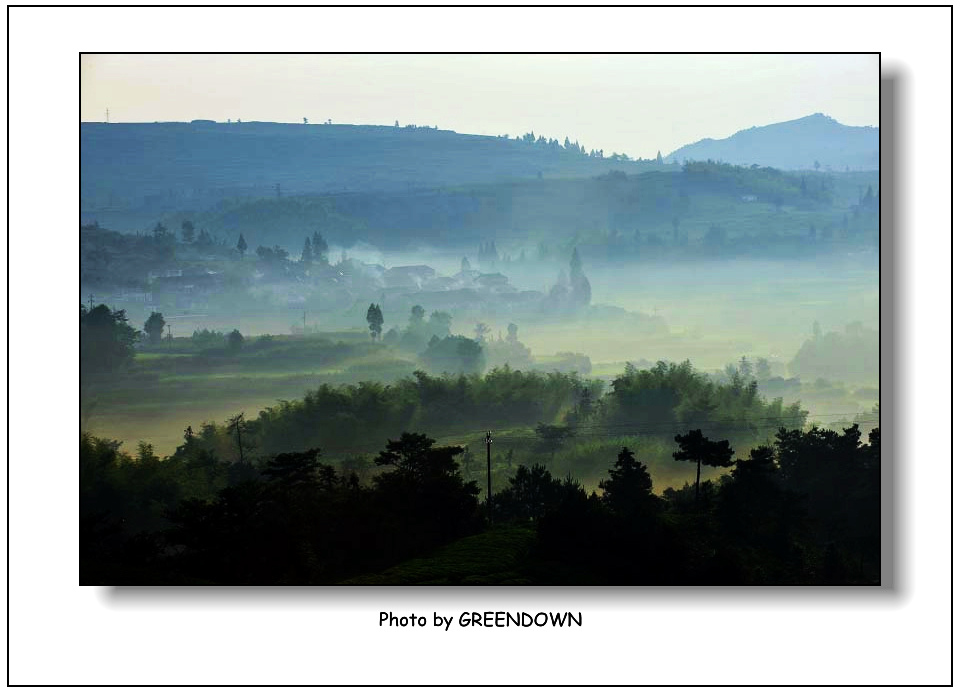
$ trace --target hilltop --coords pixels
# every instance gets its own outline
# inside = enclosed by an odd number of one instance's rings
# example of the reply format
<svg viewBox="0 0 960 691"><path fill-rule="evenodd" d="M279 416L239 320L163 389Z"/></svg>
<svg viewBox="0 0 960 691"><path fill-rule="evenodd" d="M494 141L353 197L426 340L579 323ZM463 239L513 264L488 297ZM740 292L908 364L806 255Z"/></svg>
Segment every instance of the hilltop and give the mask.
<svg viewBox="0 0 960 691"><path fill-rule="evenodd" d="M665 160L681 162L685 160L712 160L741 165L754 164L788 170L810 169L818 166L835 170L879 170L879 128L846 126L820 112L800 119L742 130L724 140L706 139L684 146L669 154Z"/></svg>
<svg viewBox="0 0 960 691"><path fill-rule="evenodd" d="M270 198L308 194L361 193L400 193L458 185L557 178L588 178L614 170L635 173L659 167L654 161L640 162L591 155L587 149L528 133L523 138L471 135L425 127L289 124L260 122L226 123L196 121L189 123L81 123L81 218L132 230L155 221L163 213L206 210L223 200Z"/></svg>

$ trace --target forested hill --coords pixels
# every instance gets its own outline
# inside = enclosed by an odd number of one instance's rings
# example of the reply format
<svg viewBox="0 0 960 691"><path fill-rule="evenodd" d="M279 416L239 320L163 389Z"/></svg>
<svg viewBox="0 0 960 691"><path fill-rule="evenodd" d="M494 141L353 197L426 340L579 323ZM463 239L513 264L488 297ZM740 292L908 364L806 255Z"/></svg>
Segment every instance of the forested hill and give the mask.
<svg viewBox="0 0 960 691"><path fill-rule="evenodd" d="M520 138L469 135L426 127L407 127L262 123L258 122L223 123L196 121L189 123L122 124L81 123L81 216L87 218L149 220L164 212L200 211L223 199L284 196L315 193L370 192L401 192L455 185L544 178L592 177L615 169L633 173L657 167L655 162L626 161L571 141L558 141L529 133Z"/></svg>
<svg viewBox="0 0 960 691"><path fill-rule="evenodd" d="M716 160L739 165L758 165L790 170L832 167L833 171L854 170L879 170L879 127L855 127L844 125L825 115L818 113L800 119L742 130L723 140L706 139L684 146L668 155L665 159L672 162Z"/></svg>

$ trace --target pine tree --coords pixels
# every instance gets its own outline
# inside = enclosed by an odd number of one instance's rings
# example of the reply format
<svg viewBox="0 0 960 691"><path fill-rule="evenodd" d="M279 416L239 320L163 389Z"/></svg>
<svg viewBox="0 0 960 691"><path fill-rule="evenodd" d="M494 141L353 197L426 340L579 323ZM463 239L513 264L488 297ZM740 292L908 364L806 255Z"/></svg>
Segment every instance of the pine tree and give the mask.
<svg viewBox="0 0 960 691"><path fill-rule="evenodd" d="M675 440L681 449L673 454L674 459L680 461L695 461L697 465L697 471L695 488L695 499L699 501L699 493L701 465L707 465L713 467L728 467L733 465L732 457L733 452L727 440L713 442L704 436L701 429L689 431L687 435L676 435Z"/></svg>
<svg viewBox="0 0 960 691"><path fill-rule="evenodd" d="M610 478L599 483L600 488L604 491L602 501L616 513L626 517L634 516L653 504L655 500L652 493L652 479L648 471L647 466L635 460L634 453L624 446L618 455L614 469L608 470Z"/></svg>

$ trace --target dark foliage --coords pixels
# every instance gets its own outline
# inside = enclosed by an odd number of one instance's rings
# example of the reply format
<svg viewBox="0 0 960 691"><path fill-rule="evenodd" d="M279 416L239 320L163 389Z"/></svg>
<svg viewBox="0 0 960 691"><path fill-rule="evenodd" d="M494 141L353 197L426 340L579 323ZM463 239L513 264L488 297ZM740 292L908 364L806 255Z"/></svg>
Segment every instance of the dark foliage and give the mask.
<svg viewBox="0 0 960 691"><path fill-rule="evenodd" d="M128 325L124 310L111 311L106 305L102 304L89 310L84 305L80 305L80 360L81 374L101 373L119 370L131 362L138 333L134 328Z"/></svg>

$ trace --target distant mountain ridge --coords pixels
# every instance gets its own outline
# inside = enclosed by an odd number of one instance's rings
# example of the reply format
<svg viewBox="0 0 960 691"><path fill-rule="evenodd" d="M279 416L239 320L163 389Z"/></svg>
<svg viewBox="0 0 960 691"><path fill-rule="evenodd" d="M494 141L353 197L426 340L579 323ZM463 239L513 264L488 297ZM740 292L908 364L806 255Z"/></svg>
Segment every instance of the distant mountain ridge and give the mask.
<svg viewBox="0 0 960 691"><path fill-rule="evenodd" d="M811 169L819 166L836 170L879 170L879 128L846 126L821 112L800 119L742 130L725 139L705 139L684 146L664 157L668 162L690 160L711 160L740 165L761 165L788 170Z"/></svg>

